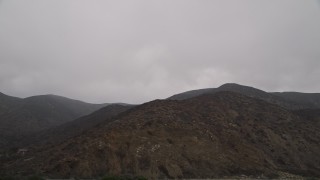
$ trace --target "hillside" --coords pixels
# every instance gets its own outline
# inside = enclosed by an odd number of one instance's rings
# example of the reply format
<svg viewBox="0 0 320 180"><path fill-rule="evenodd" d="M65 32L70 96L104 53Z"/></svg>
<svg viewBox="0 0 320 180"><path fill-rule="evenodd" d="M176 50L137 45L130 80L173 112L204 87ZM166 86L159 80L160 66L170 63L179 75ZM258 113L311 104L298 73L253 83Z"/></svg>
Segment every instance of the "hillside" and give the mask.
<svg viewBox="0 0 320 180"><path fill-rule="evenodd" d="M318 108L319 110L320 106L320 93L310 93L292 92L274 92L272 94L291 101L296 102L303 105L308 108L314 108L312 109Z"/></svg>
<svg viewBox="0 0 320 180"><path fill-rule="evenodd" d="M156 100L133 108L115 117L112 122L106 121L78 136L57 144L30 148L26 154L22 155L16 154L14 158L5 160L1 168L3 174L20 174L24 175L36 173L51 177L96 177L108 174L120 175L127 174L140 175L150 178L218 178L245 175L251 177L266 177L270 178L281 177L285 174L298 174L304 176L311 176L320 177L320 128L318 122L308 120L277 105L239 94L230 92L220 92L213 94L207 94L184 100Z"/></svg>
<svg viewBox="0 0 320 180"><path fill-rule="evenodd" d="M6 146L18 140L22 137L29 134L43 130L60 125L80 117L91 113L107 105L108 104L92 104L79 101L59 96L51 95L45 95L29 97L24 99L8 96L4 94L0 94L0 147Z"/></svg>
<svg viewBox="0 0 320 180"><path fill-rule="evenodd" d="M6 95L0 92L0 115L1 115L9 111L15 107L19 106L22 102L22 99Z"/></svg>
<svg viewBox="0 0 320 180"><path fill-rule="evenodd" d="M300 116L300 117L309 121L313 121L313 122L318 124L320 127L320 109L302 109L304 110L299 110L293 111L296 115Z"/></svg>
<svg viewBox="0 0 320 180"><path fill-rule="evenodd" d="M22 139L20 145L31 146L42 144L52 144L61 142L69 138L79 135L88 130L102 123L112 122L113 117L134 107L133 105L129 105L111 104L96 111L88 115L79 118L74 120L52 128L33 134L32 135Z"/></svg>
<svg viewBox="0 0 320 180"><path fill-rule="evenodd" d="M239 93L247 96L260 99L268 102L274 104L284 107L284 108L293 110L309 108L319 108L320 102L320 98L318 98L317 103L314 103L313 101L304 99L305 96L304 96L300 98L295 98L294 94L299 94L297 93L293 93L293 95L289 95L286 93L269 93L256 88L251 87L237 84L233 83L227 83L217 88L213 88L194 90L174 95L168 98L168 99L175 100L182 100L187 99L198 96L204 94L212 94L223 91L227 91ZM308 96L308 99L312 99L313 98ZM300 93L303 94L307 94L305 93Z"/></svg>

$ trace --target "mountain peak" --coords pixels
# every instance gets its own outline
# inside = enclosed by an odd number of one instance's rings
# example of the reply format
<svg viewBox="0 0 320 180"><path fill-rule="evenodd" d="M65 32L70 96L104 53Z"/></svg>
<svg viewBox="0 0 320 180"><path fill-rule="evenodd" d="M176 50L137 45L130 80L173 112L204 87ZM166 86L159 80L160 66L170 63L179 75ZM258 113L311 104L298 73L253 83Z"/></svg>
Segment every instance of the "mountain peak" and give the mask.
<svg viewBox="0 0 320 180"><path fill-rule="evenodd" d="M257 89L250 86L243 85L235 83L226 83L218 87L219 89L223 88L221 89L236 88L242 88L245 89L243 88L252 89Z"/></svg>
<svg viewBox="0 0 320 180"><path fill-rule="evenodd" d="M232 86L244 86L236 83L226 83L222 85L219 87Z"/></svg>
<svg viewBox="0 0 320 180"><path fill-rule="evenodd" d="M242 85L234 83L228 83L224 84L217 88L218 89L224 91L234 91L240 93L257 93L261 94L261 93L265 94L266 92L262 90L249 86Z"/></svg>

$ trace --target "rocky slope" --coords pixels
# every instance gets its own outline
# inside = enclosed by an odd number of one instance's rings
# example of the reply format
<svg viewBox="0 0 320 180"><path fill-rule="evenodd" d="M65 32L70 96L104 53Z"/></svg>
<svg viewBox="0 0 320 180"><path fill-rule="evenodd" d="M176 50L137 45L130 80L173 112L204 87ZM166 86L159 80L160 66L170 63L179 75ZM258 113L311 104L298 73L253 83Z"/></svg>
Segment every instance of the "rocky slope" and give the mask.
<svg viewBox="0 0 320 180"><path fill-rule="evenodd" d="M25 175L35 173L51 177L97 177L106 174L122 175L127 174L140 175L150 178L217 178L244 175L255 177L263 175L270 178L283 173L289 173L320 177L320 128L318 122L305 119L279 106L257 99L231 92L220 92L213 94L208 94L185 100L157 100L133 108L118 115L110 122L103 123L76 137L65 141L58 144L32 148L23 155L15 153L14 158L2 159L2 165L0 169L2 174L20 174Z"/></svg>

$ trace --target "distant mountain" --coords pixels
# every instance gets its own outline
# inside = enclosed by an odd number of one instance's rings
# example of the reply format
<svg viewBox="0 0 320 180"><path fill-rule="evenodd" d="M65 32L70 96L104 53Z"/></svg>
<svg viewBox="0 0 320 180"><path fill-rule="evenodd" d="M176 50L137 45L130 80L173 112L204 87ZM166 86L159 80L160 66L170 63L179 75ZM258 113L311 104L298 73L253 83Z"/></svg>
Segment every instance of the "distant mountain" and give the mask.
<svg viewBox="0 0 320 180"><path fill-rule="evenodd" d="M52 178L64 178L75 177L90 178L102 176L106 174L117 175L140 175L152 179L177 178L230 178L234 177L269 178L298 178L302 176L313 177L320 177L320 129L318 120L310 120L297 112L292 112L281 107L263 100L232 92L218 92L213 94L206 94L183 100L156 100L133 108L109 120L103 121L98 125L81 134L66 141L40 147L31 147L22 154L18 152L3 158L0 164L0 174L17 174L26 175L35 173ZM253 94L265 93L251 89Z"/></svg>
<svg viewBox="0 0 320 180"><path fill-rule="evenodd" d="M307 108L320 108L320 93L309 93L291 92L273 92L275 93L270 93L272 94L280 97L291 101L294 102L301 104Z"/></svg>
<svg viewBox="0 0 320 180"><path fill-rule="evenodd" d="M173 100L183 100L191 98L202 95L208 93L212 92L216 92L218 91L217 88L208 88L204 89L200 89L187 91L182 93L176 94L166 99Z"/></svg>
<svg viewBox="0 0 320 180"><path fill-rule="evenodd" d="M0 116L17 107L22 103L22 99L20 98L9 96L6 95L0 92Z"/></svg>
<svg viewBox="0 0 320 180"><path fill-rule="evenodd" d="M92 104L79 101L59 96L51 95L45 95L29 97L24 99L20 98L13 97L0 93L0 148L28 134L36 132L60 125L80 117L91 113L107 105L108 104Z"/></svg>
<svg viewBox="0 0 320 180"><path fill-rule="evenodd" d="M312 121L320 127L320 109L301 109L303 110L300 110L292 111L297 115L308 121Z"/></svg>
<svg viewBox="0 0 320 180"><path fill-rule="evenodd" d="M228 83L216 88L212 88L204 89L189 91L171 96L167 99L176 100L180 100L192 98L204 94L210 94L219 92L223 91L227 91L239 93L247 96L260 99L266 101L270 103L276 104L285 108L295 110L295 109L316 108L320 108L320 97L318 93L316 102L312 101L313 95L307 96L307 93L300 93L301 96L296 96L297 93L270 93L251 87L237 84L233 83ZM305 100L304 97L308 97Z"/></svg>
<svg viewBox="0 0 320 180"><path fill-rule="evenodd" d="M111 104L96 111L88 115L81 117L77 119L63 124L34 134L24 138L20 144L27 146L31 146L43 144L52 144L61 142L69 138L79 135L84 132L102 123L112 122L113 117L134 107L134 105L122 104Z"/></svg>
<svg viewBox="0 0 320 180"><path fill-rule="evenodd" d="M174 95L168 98L169 99L176 100L180 100L187 99L198 96L204 94L214 93L224 91L228 91L235 92L243 94L247 96L265 99L269 99L275 97L264 91L251 87L237 84L233 83L226 83L228 84L224 84L217 88L212 88L196 90L189 91L182 93Z"/></svg>

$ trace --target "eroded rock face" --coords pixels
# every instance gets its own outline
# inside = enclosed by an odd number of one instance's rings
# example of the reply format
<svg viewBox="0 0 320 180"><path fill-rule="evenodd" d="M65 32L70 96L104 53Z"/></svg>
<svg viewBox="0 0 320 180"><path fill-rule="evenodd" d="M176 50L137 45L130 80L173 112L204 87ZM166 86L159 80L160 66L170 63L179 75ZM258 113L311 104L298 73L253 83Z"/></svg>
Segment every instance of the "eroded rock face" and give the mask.
<svg viewBox="0 0 320 180"><path fill-rule="evenodd" d="M140 175L150 178L213 178L229 176L248 175L256 176L280 173L284 172L306 174L314 176L320 176L320 128L314 121L308 121L278 106L238 94L227 92L222 92L214 95L205 95L183 101L165 100L157 100L136 107L116 117L112 123L102 124L77 137L67 140L62 143L35 149L19 159L5 164L2 169L7 172L27 174L37 172L54 177L95 177L107 174L122 175L127 174Z"/></svg>

